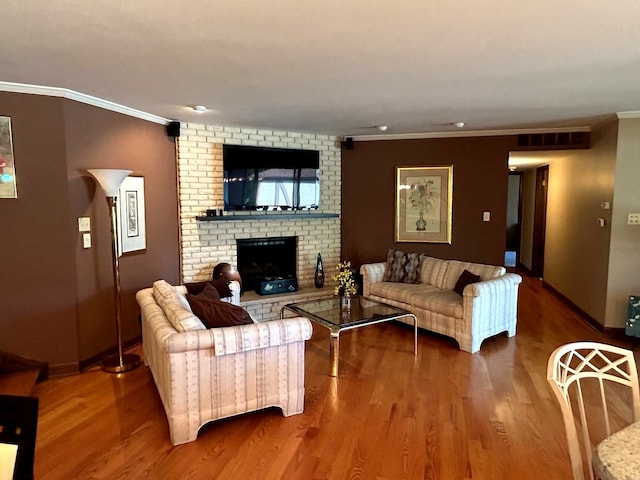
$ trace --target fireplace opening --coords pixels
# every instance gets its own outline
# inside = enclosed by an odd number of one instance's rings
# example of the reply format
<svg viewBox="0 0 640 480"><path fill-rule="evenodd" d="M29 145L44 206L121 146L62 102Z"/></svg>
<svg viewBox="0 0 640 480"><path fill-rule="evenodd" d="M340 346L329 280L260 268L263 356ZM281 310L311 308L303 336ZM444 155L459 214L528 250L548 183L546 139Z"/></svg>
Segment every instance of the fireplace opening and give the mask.
<svg viewBox="0 0 640 480"><path fill-rule="evenodd" d="M278 237L243 239L237 239L237 267L242 279L242 291L248 291L254 290L259 294L278 293L297 290L296 270L297 242L297 236Z"/></svg>

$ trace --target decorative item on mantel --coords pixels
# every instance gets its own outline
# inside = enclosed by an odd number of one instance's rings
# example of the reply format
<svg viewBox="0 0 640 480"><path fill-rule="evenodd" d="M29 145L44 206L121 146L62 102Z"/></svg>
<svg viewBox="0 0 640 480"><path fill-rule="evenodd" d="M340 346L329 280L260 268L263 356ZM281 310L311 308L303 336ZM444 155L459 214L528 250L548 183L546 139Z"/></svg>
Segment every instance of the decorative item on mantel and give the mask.
<svg viewBox="0 0 640 480"><path fill-rule="evenodd" d="M323 288L324 284L324 274L322 262L322 258L320 253L318 253L317 256L317 261L314 279L315 284L316 288Z"/></svg>
<svg viewBox="0 0 640 480"><path fill-rule="evenodd" d="M351 264L348 260L340 263L335 267L338 273L331 278L336 282L334 289L334 295L337 295L341 297L341 307L348 309L351 307L351 296L357 294L357 289Z"/></svg>

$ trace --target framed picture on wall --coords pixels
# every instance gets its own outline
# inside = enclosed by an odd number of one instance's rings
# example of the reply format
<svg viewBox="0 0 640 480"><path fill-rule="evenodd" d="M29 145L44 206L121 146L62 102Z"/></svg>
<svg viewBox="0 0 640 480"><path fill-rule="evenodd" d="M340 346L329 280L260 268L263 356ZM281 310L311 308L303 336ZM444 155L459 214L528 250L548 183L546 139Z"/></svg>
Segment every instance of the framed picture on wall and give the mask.
<svg viewBox="0 0 640 480"><path fill-rule="evenodd" d="M123 182L120 188L118 198L119 236L119 253L121 255L133 252L140 252L146 250L146 233L145 210L144 185L144 177L130 175Z"/></svg>
<svg viewBox="0 0 640 480"><path fill-rule="evenodd" d="M409 167L396 167L396 207L395 240L399 242L414 242L451 243L452 212L453 166Z"/></svg>

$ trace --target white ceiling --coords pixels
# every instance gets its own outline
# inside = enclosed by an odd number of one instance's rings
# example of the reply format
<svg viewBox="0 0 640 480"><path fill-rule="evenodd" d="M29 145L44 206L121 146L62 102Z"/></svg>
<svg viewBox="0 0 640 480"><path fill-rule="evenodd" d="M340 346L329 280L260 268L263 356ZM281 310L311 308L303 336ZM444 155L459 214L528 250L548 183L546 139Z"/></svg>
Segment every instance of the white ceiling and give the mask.
<svg viewBox="0 0 640 480"><path fill-rule="evenodd" d="M220 125L232 125L355 136L379 133L375 125L389 125L385 134L452 131L451 122L466 121L465 131L588 126L610 114L640 110L640 0L456 0L333 0L311 1L271 0L109 0L59 0L48 2L32 0L2 0L0 7L0 81L66 88L173 120ZM210 110L200 115L184 107L193 104L205 104Z"/></svg>

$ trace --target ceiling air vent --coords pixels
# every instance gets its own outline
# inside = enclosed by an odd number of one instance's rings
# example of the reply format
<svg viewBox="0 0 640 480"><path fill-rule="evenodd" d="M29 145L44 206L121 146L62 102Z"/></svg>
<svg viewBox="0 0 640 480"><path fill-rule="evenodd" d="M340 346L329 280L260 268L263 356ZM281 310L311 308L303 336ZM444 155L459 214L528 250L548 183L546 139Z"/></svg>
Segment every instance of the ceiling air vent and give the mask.
<svg viewBox="0 0 640 480"><path fill-rule="evenodd" d="M518 150L556 150L579 149L590 149L590 132L555 132L551 133L519 134L517 140Z"/></svg>

